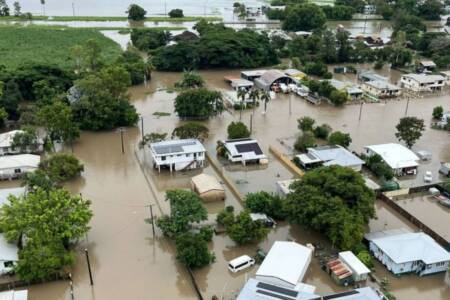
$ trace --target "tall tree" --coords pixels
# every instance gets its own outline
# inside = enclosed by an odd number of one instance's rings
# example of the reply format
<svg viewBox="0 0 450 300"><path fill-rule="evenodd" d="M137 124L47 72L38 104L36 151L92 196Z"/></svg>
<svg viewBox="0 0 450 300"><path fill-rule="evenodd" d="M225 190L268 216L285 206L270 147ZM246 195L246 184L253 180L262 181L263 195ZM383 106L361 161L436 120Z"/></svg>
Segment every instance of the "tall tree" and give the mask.
<svg viewBox="0 0 450 300"><path fill-rule="evenodd" d="M21 16L21 7L19 2L17 1L16 0L13 4L14 8L14 16L18 17Z"/></svg>
<svg viewBox="0 0 450 300"><path fill-rule="evenodd" d="M243 89L239 89L237 92L237 98L240 99L241 99L240 106L240 112L239 119L241 122L242 118L242 114L245 103L244 102L247 96L247 90Z"/></svg>
<svg viewBox="0 0 450 300"><path fill-rule="evenodd" d="M282 26L284 30L293 31L298 31L302 30L307 31L311 31L317 29L321 29L325 25L326 21L326 16L320 7L314 4L301 4L293 7L288 10L287 14Z"/></svg>
<svg viewBox="0 0 450 300"><path fill-rule="evenodd" d="M400 119L400 120L396 127L397 131L395 135L400 141L404 141L410 149L422 135L422 134L425 129L424 120L416 117L405 117Z"/></svg>
<svg viewBox="0 0 450 300"><path fill-rule="evenodd" d="M221 114L224 109L223 101L219 92L215 91L210 91L204 88L200 88L198 89L194 89L186 90L181 93L176 97L175 102L175 111L180 118L193 119L204 119Z"/></svg>
<svg viewBox="0 0 450 300"><path fill-rule="evenodd" d="M261 94L260 99L261 97L261 101L263 101L264 105L264 111L263 113L265 114L267 110L267 103L271 100L270 93L266 91L263 91Z"/></svg>
<svg viewBox="0 0 450 300"><path fill-rule="evenodd" d="M145 14L146 16L147 11L143 9L143 8L136 4L131 4L126 12L128 15L128 19L134 21L141 21L145 19Z"/></svg>
<svg viewBox="0 0 450 300"><path fill-rule="evenodd" d="M328 30L326 30L323 35L323 39L322 48L320 52L322 59L327 63L332 63L336 62L336 56L337 58L336 49L336 38L332 31Z"/></svg>
<svg viewBox="0 0 450 300"><path fill-rule="evenodd" d="M0 17L5 16L9 16L10 14L10 10L8 4L7 5L6 0L0 0Z"/></svg>

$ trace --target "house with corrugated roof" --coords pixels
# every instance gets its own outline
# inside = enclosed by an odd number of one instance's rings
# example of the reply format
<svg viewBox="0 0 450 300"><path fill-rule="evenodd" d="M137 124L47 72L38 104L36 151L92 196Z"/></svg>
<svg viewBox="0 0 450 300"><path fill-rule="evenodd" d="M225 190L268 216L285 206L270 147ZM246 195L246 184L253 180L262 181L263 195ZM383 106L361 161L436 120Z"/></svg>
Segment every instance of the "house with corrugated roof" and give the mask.
<svg viewBox="0 0 450 300"><path fill-rule="evenodd" d="M150 151L152 158L153 166L160 171L165 168L171 171L179 171L199 168L203 167L206 156L205 154L206 150L199 140L195 139L183 139L179 140L175 140L163 141L150 144Z"/></svg>

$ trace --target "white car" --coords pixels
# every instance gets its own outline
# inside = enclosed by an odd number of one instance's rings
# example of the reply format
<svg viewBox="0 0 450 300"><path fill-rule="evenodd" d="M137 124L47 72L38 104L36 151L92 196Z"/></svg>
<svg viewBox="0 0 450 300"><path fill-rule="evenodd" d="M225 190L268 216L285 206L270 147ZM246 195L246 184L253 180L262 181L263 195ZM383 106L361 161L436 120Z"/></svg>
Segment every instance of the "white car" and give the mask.
<svg viewBox="0 0 450 300"><path fill-rule="evenodd" d="M433 178L432 176L432 172L430 171L426 171L425 175L424 176L424 182L428 182L426 183L432 182Z"/></svg>
<svg viewBox="0 0 450 300"><path fill-rule="evenodd" d="M228 269L232 272L235 273L239 271L243 270L252 266L255 264L255 260L247 255L243 255L230 261L228 265Z"/></svg>

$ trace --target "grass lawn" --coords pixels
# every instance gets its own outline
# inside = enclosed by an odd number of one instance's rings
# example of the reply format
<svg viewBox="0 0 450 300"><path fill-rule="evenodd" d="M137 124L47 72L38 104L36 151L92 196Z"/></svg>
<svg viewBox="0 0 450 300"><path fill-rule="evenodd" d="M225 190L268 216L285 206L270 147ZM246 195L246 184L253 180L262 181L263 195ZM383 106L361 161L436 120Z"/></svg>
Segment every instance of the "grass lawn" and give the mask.
<svg viewBox="0 0 450 300"><path fill-rule="evenodd" d="M33 16L33 20L58 21L60 22L65 21L67 22L72 21L98 21L102 22L113 21L128 21L128 18L125 16L78 16L55 16L51 17L39 16ZM220 17L213 17L191 16L186 16L182 18L171 18L167 16L156 16L152 17L147 17L144 21L153 22L194 22L202 20L213 21L220 21L223 19ZM8 21L27 21L19 17L10 16L8 17L0 17L0 22L1 20Z"/></svg>
<svg viewBox="0 0 450 300"><path fill-rule="evenodd" d="M103 35L97 29L32 26L22 27L12 26L0 26L0 65L4 65L8 68L15 68L21 65L29 63L52 63L64 68L73 66L73 60L71 54L71 48L76 45L84 44L88 39L95 39L99 44L103 51L103 56L106 61L111 61L116 59L122 51L118 44Z"/></svg>

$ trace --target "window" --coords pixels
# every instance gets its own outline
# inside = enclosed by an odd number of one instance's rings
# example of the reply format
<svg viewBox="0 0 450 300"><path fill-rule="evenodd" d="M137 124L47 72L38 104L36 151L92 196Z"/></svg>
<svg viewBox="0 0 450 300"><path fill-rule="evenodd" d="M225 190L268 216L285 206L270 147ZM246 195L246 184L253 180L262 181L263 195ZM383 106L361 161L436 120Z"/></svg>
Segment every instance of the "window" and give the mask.
<svg viewBox="0 0 450 300"><path fill-rule="evenodd" d="M166 156L162 156L161 159L163 161L165 161L166 160Z"/></svg>
<svg viewBox="0 0 450 300"><path fill-rule="evenodd" d="M16 173L21 173L21 169L19 168L18 168L14 170L14 173L18 174Z"/></svg>
<svg viewBox="0 0 450 300"><path fill-rule="evenodd" d="M185 154L186 157L189 157L191 155L189 154Z"/></svg>
<svg viewBox="0 0 450 300"><path fill-rule="evenodd" d="M15 264L11 261L5 261L4 263L4 267L8 268L9 267L13 267L14 265Z"/></svg>

